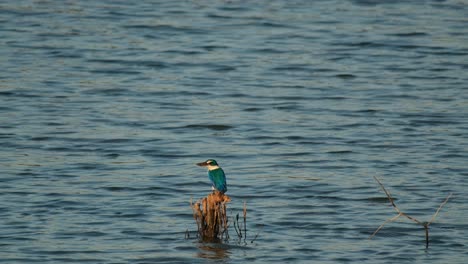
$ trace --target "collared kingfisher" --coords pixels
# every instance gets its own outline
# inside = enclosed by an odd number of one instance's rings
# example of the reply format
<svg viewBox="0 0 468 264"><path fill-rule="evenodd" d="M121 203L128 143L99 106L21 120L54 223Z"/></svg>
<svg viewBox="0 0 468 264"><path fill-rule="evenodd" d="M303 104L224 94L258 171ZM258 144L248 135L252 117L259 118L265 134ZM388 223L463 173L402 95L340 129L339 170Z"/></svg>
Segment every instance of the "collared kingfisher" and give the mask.
<svg viewBox="0 0 468 264"><path fill-rule="evenodd" d="M208 170L208 177L212 184L212 189L220 192L224 194L227 190L226 177L224 171L221 169L216 161L212 159L209 159L204 162L199 163L195 164L199 166L206 167Z"/></svg>

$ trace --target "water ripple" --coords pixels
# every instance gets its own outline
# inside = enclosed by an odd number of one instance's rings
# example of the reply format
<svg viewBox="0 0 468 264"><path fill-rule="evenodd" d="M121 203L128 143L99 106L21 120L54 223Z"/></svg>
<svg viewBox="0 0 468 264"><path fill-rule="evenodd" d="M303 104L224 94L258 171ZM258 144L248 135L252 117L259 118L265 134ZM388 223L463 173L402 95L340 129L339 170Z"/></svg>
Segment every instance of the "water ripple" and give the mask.
<svg viewBox="0 0 468 264"><path fill-rule="evenodd" d="M459 1L283 1L110 1L61 3L48 1L9 1L2 1L0 24L2 38L0 84L0 199L0 242L2 263L196 263L207 262L260 263L305 262L353 263L434 262L465 263L466 197L467 179L467 84L466 7ZM230 242L206 243L195 238L196 228L189 203L212 191L206 170L194 164L214 157L227 173L231 201L228 211L230 224L238 213L242 219L243 201L247 204L247 240L239 242L233 229ZM454 194L431 226L429 251L424 250L424 230L410 221L389 222L371 241L367 239L378 226L396 214L374 177L379 176L403 211L427 222L448 193Z"/></svg>

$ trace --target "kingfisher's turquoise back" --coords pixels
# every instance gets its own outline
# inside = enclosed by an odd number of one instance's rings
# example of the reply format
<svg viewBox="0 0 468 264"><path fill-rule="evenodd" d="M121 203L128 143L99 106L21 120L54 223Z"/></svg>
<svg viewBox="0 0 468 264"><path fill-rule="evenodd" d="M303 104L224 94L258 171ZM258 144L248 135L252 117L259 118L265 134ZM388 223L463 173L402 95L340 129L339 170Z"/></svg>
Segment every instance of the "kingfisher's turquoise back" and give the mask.
<svg viewBox="0 0 468 264"><path fill-rule="evenodd" d="M214 188L219 191L223 193L224 193L227 191L227 187L225 174L223 170L220 168L214 170L208 171L208 176L213 185Z"/></svg>

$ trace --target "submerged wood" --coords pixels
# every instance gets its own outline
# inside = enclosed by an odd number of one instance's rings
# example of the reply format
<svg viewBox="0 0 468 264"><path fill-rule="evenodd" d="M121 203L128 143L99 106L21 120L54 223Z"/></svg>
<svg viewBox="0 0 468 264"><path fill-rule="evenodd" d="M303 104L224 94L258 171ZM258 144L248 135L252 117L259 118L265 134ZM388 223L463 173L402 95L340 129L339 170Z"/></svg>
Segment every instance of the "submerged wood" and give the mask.
<svg viewBox="0 0 468 264"><path fill-rule="evenodd" d="M228 228L228 219L226 213L226 204L231 201L230 197L218 191L214 191L213 193L207 195L207 197L201 199L194 203L191 202L191 206L193 211L193 215L195 220L197 224L198 232L199 236L203 239L229 239Z"/></svg>

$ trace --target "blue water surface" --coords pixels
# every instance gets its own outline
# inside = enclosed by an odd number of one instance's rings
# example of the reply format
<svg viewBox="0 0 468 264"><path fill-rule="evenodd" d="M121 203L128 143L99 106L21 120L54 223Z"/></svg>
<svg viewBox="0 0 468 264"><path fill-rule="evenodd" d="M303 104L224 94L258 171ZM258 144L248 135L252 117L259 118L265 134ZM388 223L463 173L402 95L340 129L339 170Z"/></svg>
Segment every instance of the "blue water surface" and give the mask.
<svg viewBox="0 0 468 264"><path fill-rule="evenodd" d="M4 0L0 7L0 263L413 263L465 263L468 256L468 198L468 51L467 2L458 0L379 1L373 0L328 1L244 0L223 1L203 0L173 1L20 1ZM247 239L239 241L233 228L229 242L207 243L196 238L196 228L189 202L205 196L211 189L205 170L194 165L209 158L216 159L228 176L229 217L231 222L247 203ZM430 246L425 248L424 228L403 217L384 226L371 240L367 239L380 225L397 214L373 176L377 176L394 197L399 209L422 222L429 221L448 194L453 194L430 226Z"/></svg>

